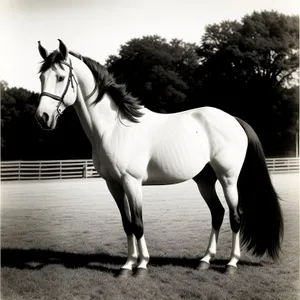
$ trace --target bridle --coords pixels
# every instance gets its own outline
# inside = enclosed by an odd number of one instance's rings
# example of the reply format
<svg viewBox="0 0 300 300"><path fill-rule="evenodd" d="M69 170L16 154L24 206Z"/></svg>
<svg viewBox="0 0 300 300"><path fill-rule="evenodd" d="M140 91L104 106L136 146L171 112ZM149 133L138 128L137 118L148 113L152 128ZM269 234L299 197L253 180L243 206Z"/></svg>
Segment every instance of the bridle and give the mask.
<svg viewBox="0 0 300 300"><path fill-rule="evenodd" d="M59 108L62 103L64 104L63 100L69 88L70 84L74 92L74 88L73 79L78 87L78 83L75 76L74 77L72 63L71 59L69 59L69 64L65 61L61 61L60 63L65 65L69 67L71 69L70 70L67 83L65 88L61 96L60 96L43 91L40 95L39 97L39 101L42 96L46 96L51 98L59 102L56 108L59 117L62 113ZM95 86L91 93L87 95L84 97L84 101L85 101L91 97L95 93L97 89L97 85L95 85ZM70 54L74 55L74 56L82 61L83 61L83 57L79 54L70 51Z"/></svg>
<svg viewBox="0 0 300 300"><path fill-rule="evenodd" d="M63 100L69 88L70 84L74 92L74 88L73 79L78 87L78 83L74 75L72 70L73 70L71 59L70 58L69 63L68 63L64 61L60 62L60 63L65 65L69 67L70 69L70 70L67 83L65 88L61 96L60 96L43 91L40 95L39 97L39 101L42 96L46 96L51 98L59 102L56 108L58 115L58 116L62 114L60 110L61 103L62 104L64 104Z"/></svg>

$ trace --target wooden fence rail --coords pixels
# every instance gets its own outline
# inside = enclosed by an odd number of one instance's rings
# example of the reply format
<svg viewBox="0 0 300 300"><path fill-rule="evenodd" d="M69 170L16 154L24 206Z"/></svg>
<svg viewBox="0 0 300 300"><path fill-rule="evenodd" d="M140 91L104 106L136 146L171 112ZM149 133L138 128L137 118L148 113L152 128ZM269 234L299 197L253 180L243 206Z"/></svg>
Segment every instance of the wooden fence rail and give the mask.
<svg viewBox="0 0 300 300"><path fill-rule="evenodd" d="M66 160L32 161L1 161L1 180L32 180L55 179L80 178L86 178L99 177L99 176L94 168L91 158L86 160ZM267 158L267 165L270 172L299 172L299 158Z"/></svg>

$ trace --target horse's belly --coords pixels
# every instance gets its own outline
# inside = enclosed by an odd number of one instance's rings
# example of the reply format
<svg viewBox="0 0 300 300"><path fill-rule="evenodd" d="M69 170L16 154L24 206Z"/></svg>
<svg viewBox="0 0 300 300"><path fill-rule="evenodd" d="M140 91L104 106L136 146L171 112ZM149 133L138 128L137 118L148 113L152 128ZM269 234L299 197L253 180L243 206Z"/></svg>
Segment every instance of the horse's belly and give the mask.
<svg viewBox="0 0 300 300"><path fill-rule="evenodd" d="M190 179L196 176L203 168L209 160L209 155L208 146L204 136L201 132L196 130L192 133L183 130L179 130L174 133L170 133L169 135L165 135L163 139L156 148L152 156L148 165L147 172L143 181L144 185L157 184L170 184L179 183Z"/></svg>
<svg viewBox="0 0 300 300"><path fill-rule="evenodd" d="M196 162L190 165L182 165L176 162L176 163L173 162L168 165L166 163L164 167L158 165L154 163L150 163L148 167L147 174L143 180L143 185L161 185L181 183L194 177L202 170L206 163L203 161L199 161L198 163Z"/></svg>

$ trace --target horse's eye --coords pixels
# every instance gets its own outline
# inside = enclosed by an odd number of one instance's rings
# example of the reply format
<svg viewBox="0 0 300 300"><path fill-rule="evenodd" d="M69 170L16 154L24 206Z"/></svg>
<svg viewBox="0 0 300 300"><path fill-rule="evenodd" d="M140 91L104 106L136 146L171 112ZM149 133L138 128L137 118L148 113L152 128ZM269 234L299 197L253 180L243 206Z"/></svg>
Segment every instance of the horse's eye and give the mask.
<svg viewBox="0 0 300 300"><path fill-rule="evenodd" d="M62 76L58 76L58 80L57 78L58 82L62 82L64 79L64 77Z"/></svg>

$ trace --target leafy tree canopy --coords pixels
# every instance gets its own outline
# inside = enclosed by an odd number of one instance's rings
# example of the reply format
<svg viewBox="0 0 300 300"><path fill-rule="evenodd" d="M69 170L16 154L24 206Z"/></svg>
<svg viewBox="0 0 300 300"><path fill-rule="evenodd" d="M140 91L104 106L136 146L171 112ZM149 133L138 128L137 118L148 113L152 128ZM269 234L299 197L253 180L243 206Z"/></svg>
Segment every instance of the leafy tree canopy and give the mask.
<svg viewBox="0 0 300 300"><path fill-rule="evenodd" d="M106 63L108 70L114 74L118 81L126 83L129 91L141 99L148 108L155 111L166 112L176 111L182 109L184 103L187 99L188 94L194 83L192 77L193 71L198 67L198 57L195 50L197 45L186 43L180 40L174 39L170 42L158 36L148 36L138 39L133 39L122 46L118 56L110 56Z"/></svg>

